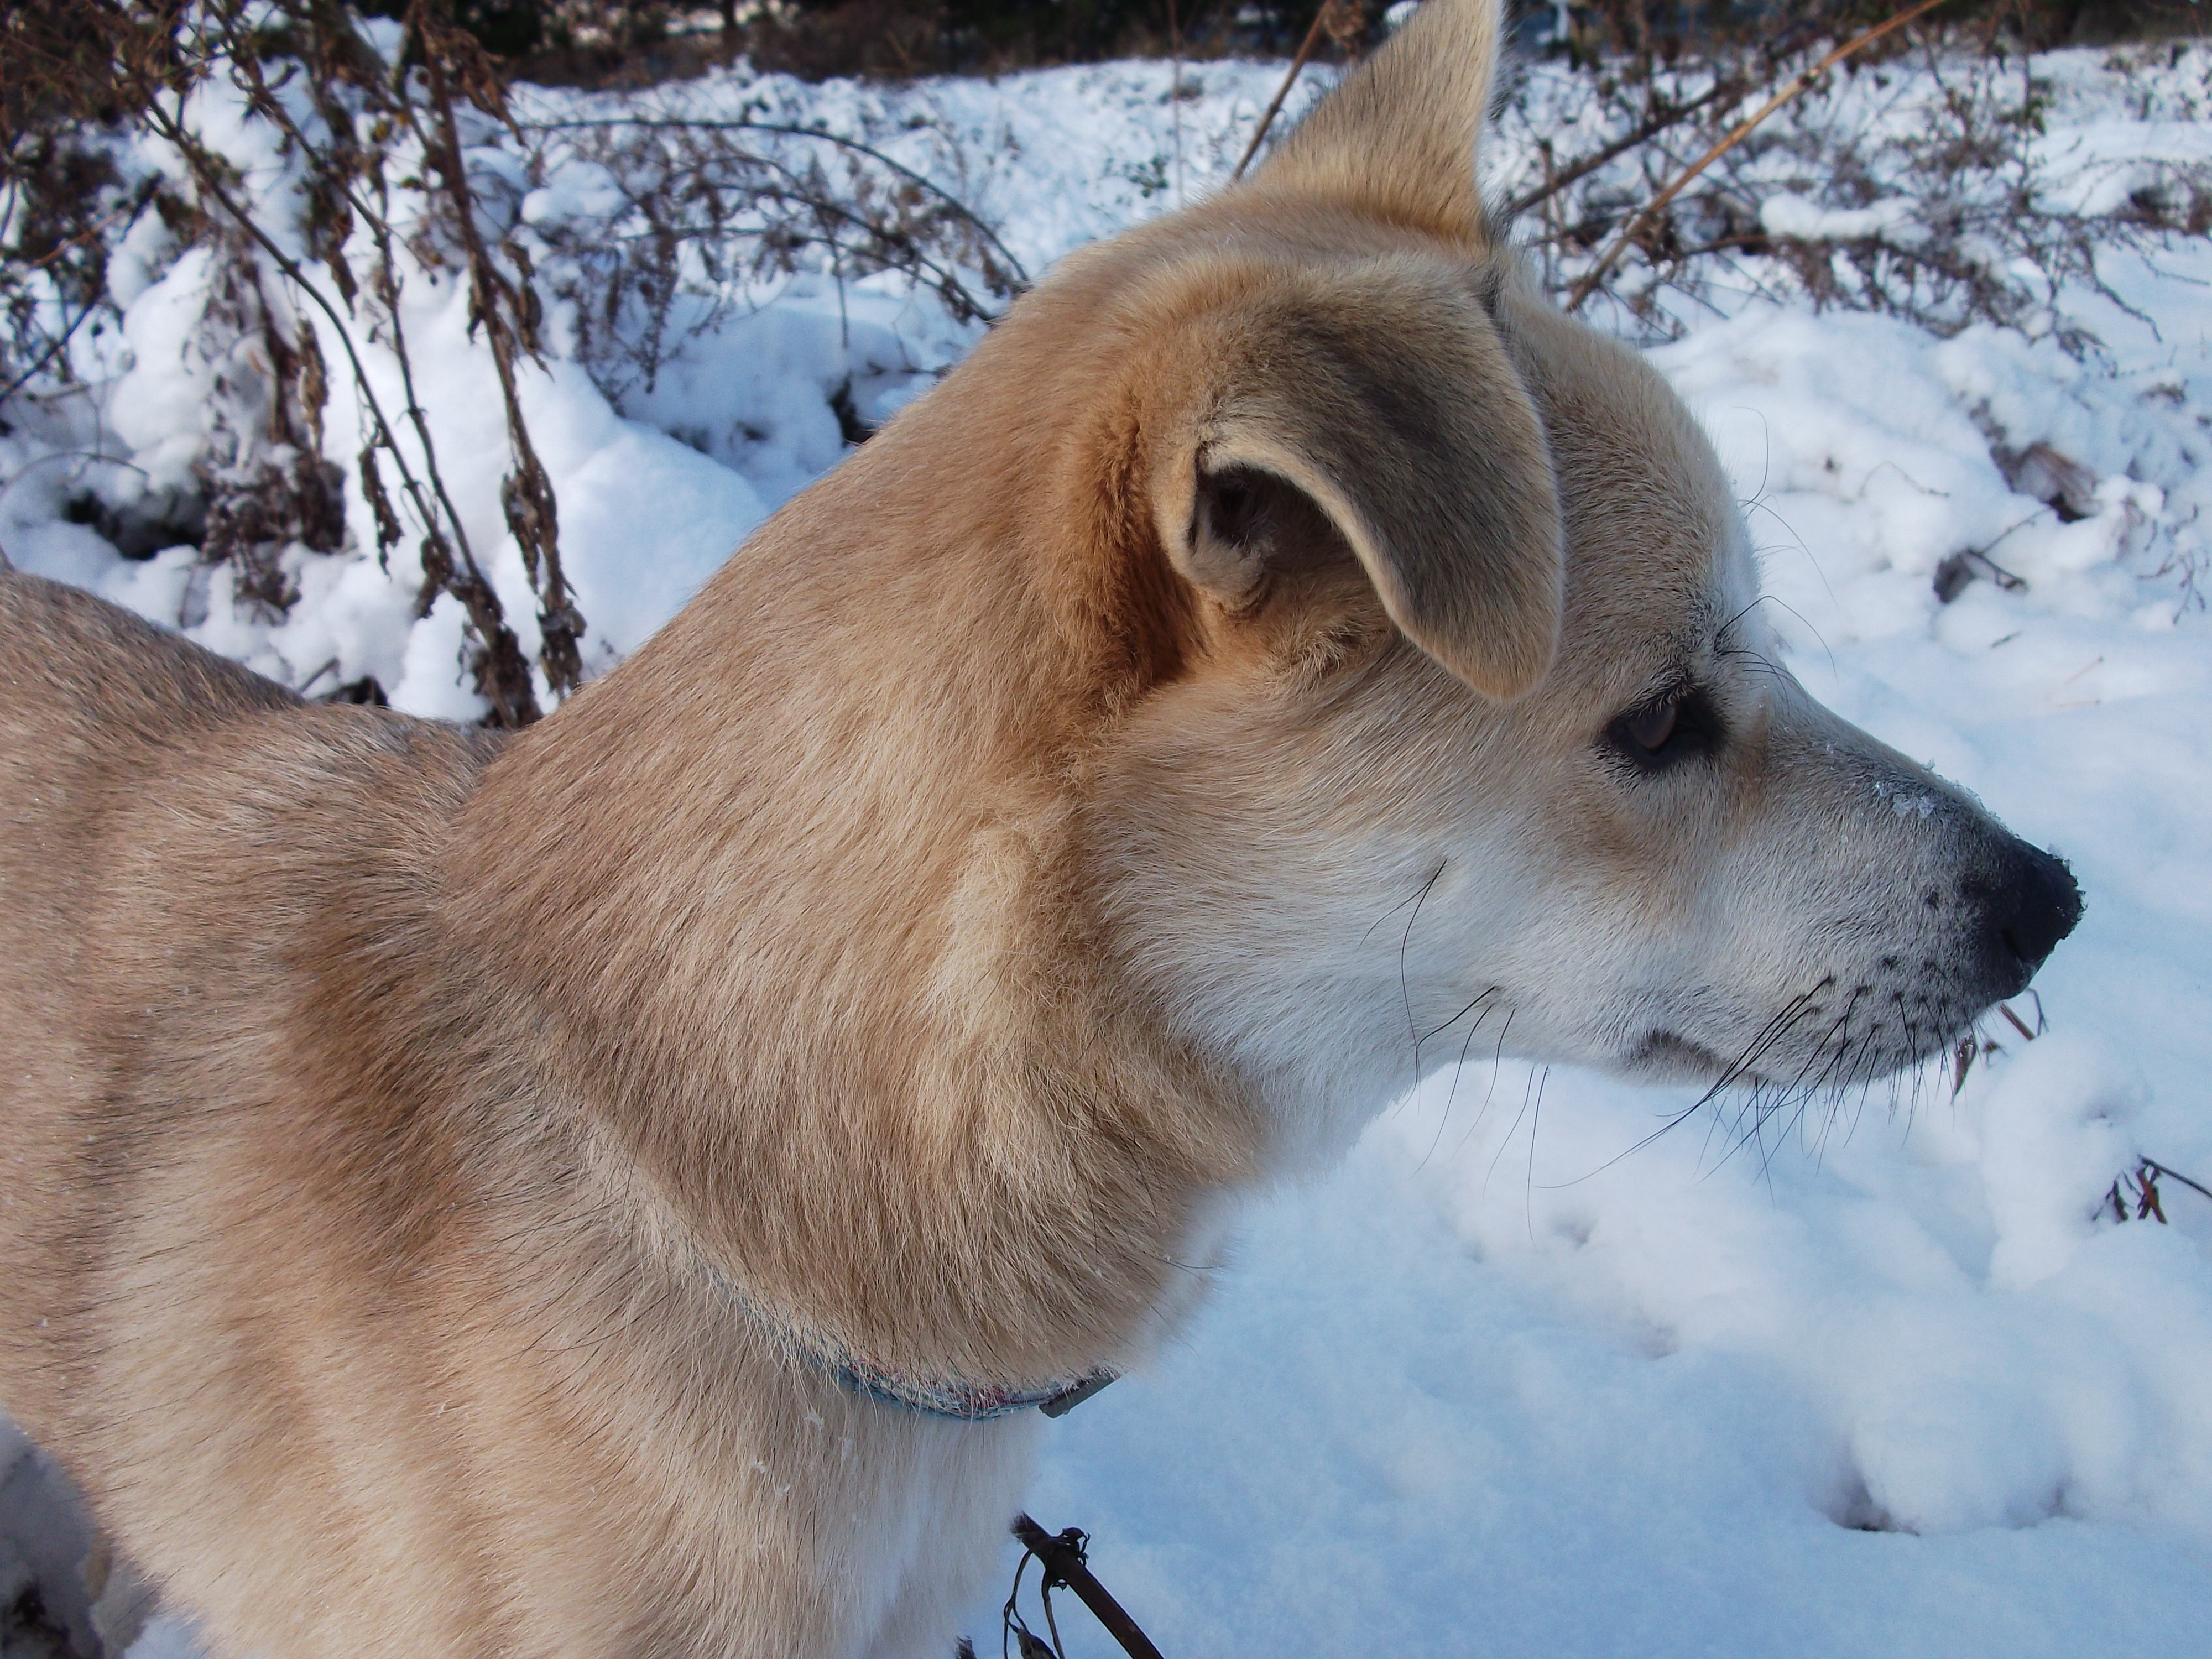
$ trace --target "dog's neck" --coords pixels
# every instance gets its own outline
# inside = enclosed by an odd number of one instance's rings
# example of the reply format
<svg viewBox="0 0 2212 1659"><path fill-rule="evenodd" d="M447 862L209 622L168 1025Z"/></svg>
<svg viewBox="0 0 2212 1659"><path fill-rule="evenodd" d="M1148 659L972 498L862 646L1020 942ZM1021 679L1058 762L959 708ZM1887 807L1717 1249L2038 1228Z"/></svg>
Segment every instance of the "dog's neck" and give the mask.
<svg viewBox="0 0 2212 1659"><path fill-rule="evenodd" d="M457 840L453 915L478 965L554 1038L584 1115L720 1272L885 1370L1022 1382L1080 1375L1126 1352L1188 1279L1181 1255L1220 1190L1253 1174L1261 1133L1249 1093L1160 1035L1093 939L1098 907L1081 848L1081 756L1128 645L1068 621L1083 605L1052 586L1054 552L1023 540L1032 501L1009 498L1007 483L1049 471L1049 429L1032 404L995 409L945 387L917 415L961 424L975 471L918 491L901 477L911 447L897 425L766 527L639 655L512 744L487 772Z"/></svg>

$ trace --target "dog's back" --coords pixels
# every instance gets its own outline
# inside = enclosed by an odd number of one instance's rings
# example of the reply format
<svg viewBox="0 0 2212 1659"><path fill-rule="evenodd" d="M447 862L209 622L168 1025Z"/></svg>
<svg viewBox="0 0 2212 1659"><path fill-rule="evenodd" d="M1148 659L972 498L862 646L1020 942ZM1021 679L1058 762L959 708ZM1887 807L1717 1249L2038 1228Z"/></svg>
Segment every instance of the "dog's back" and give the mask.
<svg viewBox="0 0 2212 1659"><path fill-rule="evenodd" d="M435 1164L392 1118L428 1093L398 1079L374 1094L330 1088L327 1059L364 1043L384 1045L420 1012L362 972L362 951L416 957L430 946L444 830L489 751L489 738L371 709L310 707L277 686L87 594L25 575L0 572L0 1114L9 1164L0 1216L0 1397L41 1443L94 1482L102 1517L131 1534L227 1543L237 1503L323 1457L349 1463L356 1449L333 1443L313 1358L352 1318L343 1267L398 1261L391 1231L436 1200ZM362 1189L349 1145L382 1158L413 1203ZM248 1597L261 1572L301 1572L268 1551L222 1569ZM389 1339L405 1347L407 1320L393 1318ZM241 1325L241 1310L289 1310Z"/></svg>
<svg viewBox="0 0 2212 1659"><path fill-rule="evenodd" d="M182 738L298 702L266 680L74 588L0 569L0 877L7 897L0 915L5 972L33 986L48 981L66 960L73 917L87 887L86 860L103 837L106 824Z"/></svg>
<svg viewBox="0 0 2212 1659"><path fill-rule="evenodd" d="M204 745L222 729L296 707L297 699L270 683L76 589L10 572L0 572L0 1095L15 1170L0 1224L11 1273L0 1278L7 1343L18 1346L24 1326L45 1334L83 1301L90 1244L57 1224L60 1212L85 1210L70 1173L88 1161L72 1150L99 1133L97 1104L112 1088L105 1056L111 1046L87 994L103 981L118 911L141 909L166 872L183 878L179 857L161 843L191 839L168 799L182 750ZM43 1365L9 1389L10 1408L30 1419L47 1416L42 1378L64 1379ZM133 988L149 1002L161 994L153 985Z"/></svg>

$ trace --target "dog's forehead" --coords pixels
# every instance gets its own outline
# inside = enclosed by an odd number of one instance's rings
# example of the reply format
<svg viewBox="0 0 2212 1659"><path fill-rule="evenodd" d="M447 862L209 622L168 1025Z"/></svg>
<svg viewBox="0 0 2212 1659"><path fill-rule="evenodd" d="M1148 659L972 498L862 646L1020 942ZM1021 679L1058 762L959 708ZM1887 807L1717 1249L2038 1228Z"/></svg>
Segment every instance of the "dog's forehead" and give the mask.
<svg viewBox="0 0 2212 1659"><path fill-rule="evenodd" d="M1553 680L1583 695L1625 704L1669 685L1707 680L1758 598L1756 565L1734 527L1716 526L1692 503L1651 503L1638 508L1601 501L1585 513L1568 508L1567 578L1561 647Z"/></svg>
<svg viewBox="0 0 2212 1659"><path fill-rule="evenodd" d="M1732 489L1704 431L1680 398L1638 354L1563 316L1540 299L1509 295L1503 305L1517 364L1541 409L1558 481L1565 537L1566 581L1561 662L1571 677L1587 684L1648 677L1664 660L1689 667L1711 651L1722 628L1757 598L1758 574Z"/></svg>

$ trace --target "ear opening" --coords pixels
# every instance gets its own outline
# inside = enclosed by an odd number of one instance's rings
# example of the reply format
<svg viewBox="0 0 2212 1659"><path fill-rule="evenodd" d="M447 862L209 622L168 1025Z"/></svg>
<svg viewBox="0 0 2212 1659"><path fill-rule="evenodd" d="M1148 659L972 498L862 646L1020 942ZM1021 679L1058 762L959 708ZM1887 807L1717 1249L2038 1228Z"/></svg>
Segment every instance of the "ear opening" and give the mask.
<svg viewBox="0 0 2212 1659"><path fill-rule="evenodd" d="M1335 561L1352 562L1353 556L1334 520L1294 483L1279 475L1241 462L1224 464L1204 453L1195 456L1193 507L1182 544L1171 550L1171 560L1181 573L1232 611L1261 601L1283 576L1297 575Z"/></svg>
<svg viewBox="0 0 2212 1659"><path fill-rule="evenodd" d="M1379 217L1454 240L1479 244L1486 239L1476 168L1476 144L1488 116L1502 34L1501 0L1426 0L1389 42L1344 80L1278 147L1255 176L1254 187L1328 198Z"/></svg>
<svg viewBox="0 0 2212 1659"><path fill-rule="evenodd" d="M1206 338L1171 342L1181 360L1206 366L1189 392L1170 453L1156 456L1150 480L1155 524L1173 566L1189 581L1233 610L1249 603L1285 559L1317 545L1323 527L1358 560L1392 622L1429 656L1485 695L1504 701L1520 695L1547 672L1557 648L1564 584L1561 518L1547 443L1534 405L1487 318L1466 287L1412 282L1398 270L1338 284L1328 294L1281 295L1211 319Z"/></svg>

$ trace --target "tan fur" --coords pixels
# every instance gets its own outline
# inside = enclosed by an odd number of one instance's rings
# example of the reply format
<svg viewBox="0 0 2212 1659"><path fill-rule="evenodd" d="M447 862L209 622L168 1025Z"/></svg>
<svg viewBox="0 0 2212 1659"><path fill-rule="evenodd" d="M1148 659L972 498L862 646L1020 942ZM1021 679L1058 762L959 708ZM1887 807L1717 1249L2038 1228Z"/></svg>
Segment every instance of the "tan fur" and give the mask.
<svg viewBox="0 0 2212 1659"><path fill-rule="evenodd" d="M1986 999L1972 884L2000 834L1954 793L1816 708L1780 674L1754 673L1753 579L1725 484L1693 422L1642 363L1548 311L1484 230L1473 167L1498 35L1493 0L1435 0L1246 187L1067 260L932 395L766 526L635 659L507 742L373 710L313 707L76 592L0 575L0 1083L14 1166L0 1213L0 1401L75 1473L120 1547L230 1655L943 1655L1024 1479L1038 1422L945 1423L854 1395L793 1349L831 1346L911 1377L1030 1385L1133 1362L1183 1314L1233 1192L1327 1153L1426 1062L1406 1041L1479 994L1513 1009L1509 1048L1662 1075L1694 1072L1789 1006L1818 1009L1779 1052L1781 1067L1888 1068L1928 1051ZM1711 689L1731 738L1712 762L1637 783L1603 747L1610 720L1686 674ZM1936 791L1942 811L1891 812L1890 786Z"/></svg>

